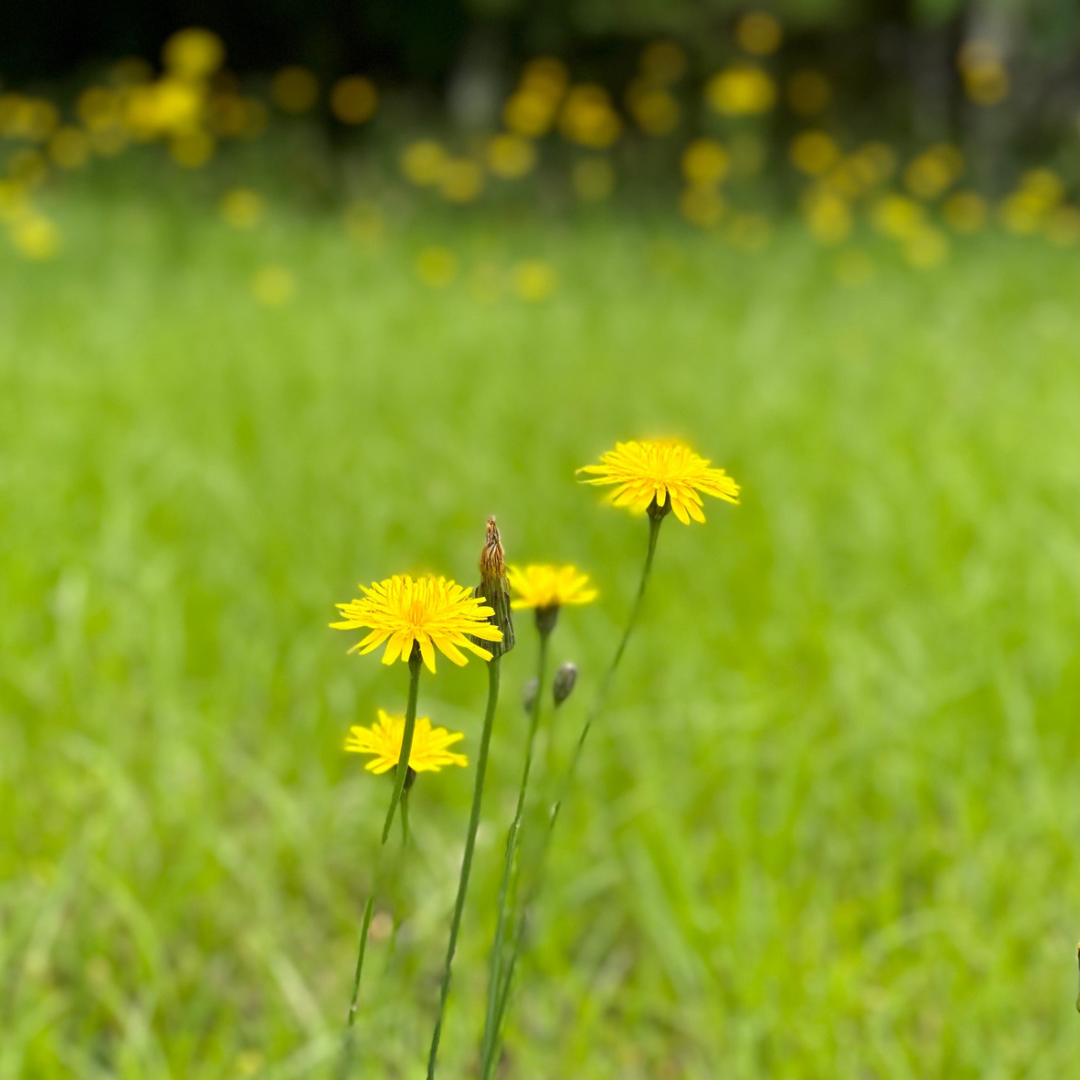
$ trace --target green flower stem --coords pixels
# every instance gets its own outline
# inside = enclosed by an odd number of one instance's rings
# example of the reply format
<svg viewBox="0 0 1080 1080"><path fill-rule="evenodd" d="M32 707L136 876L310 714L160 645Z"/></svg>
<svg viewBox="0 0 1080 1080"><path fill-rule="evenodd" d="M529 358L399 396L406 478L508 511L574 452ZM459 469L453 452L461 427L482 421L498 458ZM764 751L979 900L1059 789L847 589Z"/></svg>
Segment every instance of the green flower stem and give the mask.
<svg viewBox="0 0 1080 1080"><path fill-rule="evenodd" d="M557 798L552 807L543 841L537 858L535 875L525 901L521 906L510 949L510 960L497 996L495 1011L495 1032L491 1036L488 1056L481 1072L481 1080L488 1080L499 1041L498 1032L501 1028L507 1005L517 959L522 947L528 910L538 893L542 878L542 871L550 846L562 804L573 782L589 732L605 703L619 665L637 623L650 576L664 513L653 513L650 507L648 546L639 586L621 639L612 660L603 677L585 720Z"/></svg>
<svg viewBox="0 0 1080 1080"><path fill-rule="evenodd" d="M499 891L497 925L490 961L487 1005L481 1052L481 1078L488 1075L488 1063L494 1049L496 1032L498 993L502 978L502 966L507 925L511 912L511 890L516 881L517 855L535 744L544 692L551 627L540 631L537 671L537 687L530 712L530 718L522 777L514 817L508 834L503 875Z"/></svg>
<svg viewBox="0 0 1080 1080"><path fill-rule="evenodd" d="M415 642L408 662L410 678L401 749L397 766L395 770L394 786L382 834L381 842L384 846L389 836L395 812L401 799L408 776L408 765L414 734L417 705L419 678L422 662L419 646Z"/></svg>
<svg viewBox="0 0 1080 1080"><path fill-rule="evenodd" d="M488 663L489 691L477 761L477 767L472 804L460 877L442 978L437 1016L432 1038L427 1069L427 1080L433 1080L443 1021L451 980L452 967L468 886L480 817L490 742L499 693L501 656L496 656Z"/></svg>
<svg viewBox="0 0 1080 1080"><path fill-rule="evenodd" d="M375 897L380 887L385 860L384 852L395 810L402 797L408 773L407 764L413 739L417 706L419 678L422 662L418 647L414 647L409 663L410 678L401 751L395 773L395 783L381 841L370 892L364 908L352 993L347 1020L348 1036L342 1062L341 1076L346 1076L350 1070L355 1050L352 1030L358 1010L361 980L371 922L373 917ZM405 804L401 803L403 824L407 821ZM407 824L403 836L403 843L407 841Z"/></svg>

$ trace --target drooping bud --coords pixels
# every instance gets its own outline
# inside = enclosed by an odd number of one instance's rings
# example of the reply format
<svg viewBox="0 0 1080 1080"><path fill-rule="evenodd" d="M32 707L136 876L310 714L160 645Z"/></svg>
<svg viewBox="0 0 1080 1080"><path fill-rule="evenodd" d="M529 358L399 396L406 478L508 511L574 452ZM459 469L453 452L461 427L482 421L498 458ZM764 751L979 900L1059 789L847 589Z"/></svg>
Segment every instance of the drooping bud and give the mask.
<svg viewBox="0 0 1080 1080"><path fill-rule="evenodd" d="M532 677L525 685L523 689L522 696L523 706L526 713L531 713L535 704L537 695L539 688L539 681L536 677Z"/></svg>
<svg viewBox="0 0 1080 1080"><path fill-rule="evenodd" d="M509 587L506 578L506 568L505 555L495 517L487 518L485 543L481 553L480 564L481 582L476 591L476 596L482 596L494 610L494 615L488 619L502 631L502 640L498 642L476 642L492 653L493 658L502 657L514 647L515 639L511 610Z"/></svg>
<svg viewBox="0 0 1080 1080"><path fill-rule="evenodd" d="M558 669L554 677L552 690L554 702L556 707L564 703L573 691L576 683L578 672L577 666L571 662L565 662Z"/></svg>

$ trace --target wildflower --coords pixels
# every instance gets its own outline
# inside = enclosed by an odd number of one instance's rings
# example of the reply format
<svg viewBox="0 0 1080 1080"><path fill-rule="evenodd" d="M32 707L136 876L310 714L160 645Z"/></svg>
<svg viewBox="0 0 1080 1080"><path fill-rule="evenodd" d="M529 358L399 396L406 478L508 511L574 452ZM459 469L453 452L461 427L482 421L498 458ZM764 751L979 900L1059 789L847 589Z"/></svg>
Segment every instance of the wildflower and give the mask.
<svg viewBox="0 0 1080 1080"><path fill-rule="evenodd" d="M365 768L376 775L383 774L398 766L405 723L405 716L390 716L380 708L377 721L370 727L352 726L343 748L348 752L372 755L372 759L366 763ZM449 765L467 766L466 755L450 752L447 748L463 739L464 734L451 732L441 727L433 728L430 718L420 716L416 721L412 744L409 754L408 768L414 772L436 772Z"/></svg>
<svg viewBox="0 0 1080 1080"><path fill-rule="evenodd" d="M408 661L415 645L419 648L425 667L435 673L435 647L458 666L464 666L468 659L459 649L464 648L485 660L492 659L492 653L478 644L473 639L495 642L502 641L502 631L487 621L494 612L482 599L473 597L469 589L443 577L428 576L415 579L408 575L397 575L368 587L359 586L365 597L337 605L344 621L330 624L333 629L369 628L371 632L348 651L364 655L387 643L381 662L388 665L399 659Z"/></svg>
<svg viewBox="0 0 1080 1080"><path fill-rule="evenodd" d="M598 595L596 590L588 587L588 575L579 573L575 566L530 565L524 568L510 566L508 573L510 587L518 595L511 605L514 610L535 608L539 609L574 604L586 604L592 602Z"/></svg>
<svg viewBox="0 0 1080 1080"><path fill-rule="evenodd" d="M594 475L581 482L598 485L618 485L609 497L614 506L626 506L632 511L648 511L655 516L664 516L670 509L684 525L692 520L704 522L700 492L737 504L740 487L723 469L709 468L709 462L678 441L651 441L618 443L615 449L602 455L600 465L586 466L576 471Z"/></svg>
<svg viewBox="0 0 1080 1080"><path fill-rule="evenodd" d="M754 65L740 63L731 66L713 76L706 85L705 94L708 104L719 113L726 115L755 115L769 111L775 102L776 94L775 84L766 72Z"/></svg>

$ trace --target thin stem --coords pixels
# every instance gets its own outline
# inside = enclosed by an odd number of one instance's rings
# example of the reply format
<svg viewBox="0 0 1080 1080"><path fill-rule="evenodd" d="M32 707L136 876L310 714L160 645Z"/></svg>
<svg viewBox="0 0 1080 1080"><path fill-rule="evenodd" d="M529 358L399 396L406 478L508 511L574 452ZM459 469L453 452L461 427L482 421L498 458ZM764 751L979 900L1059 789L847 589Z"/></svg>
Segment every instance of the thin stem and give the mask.
<svg viewBox="0 0 1080 1080"><path fill-rule="evenodd" d="M346 1076L350 1069L355 1049L352 1030L358 1010L360 986L371 922L373 917L375 897L380 885L385 861L384 850L389 834L396 806L401 800L408 769L404 764L409 760L415 725L419 679L422 661L418 648L415 648L408 662L410 677L401 752L395 772L395 783L373 875L371 888L363 914L353 988L347 1019L348 1033L342 1063L341 1076ZM407 841L407 809L402 805L402 816L404 829L403 842Z"/></svg>
<svg viewBox="0 0 1080 1080"><path fill-rule="evenodd" d="M409 660L410 678L401 749L397 766L395 770L394 786L382 834L381 842L384 846L389 836L395 812L401 799L408 776L408 767L415 726L419 678L422 663L422 659L418 645L414 644Z"/></svg>
<svg viewBox="0 0 1080 1080"><path fill-rule="evenodd" d="M539 891L542 880L542 873L562 804L573 782L588 735L595 720L604 706L616 672L637 622L650 576L663 515L650 513L648 547L637 592L622 636L611 662L602 679L585 720L557 798L553 805L536 863L536 870L532 885L520 909L510 948L511 961L498 991L495 1013L496 1031L501 1027L506 1010L517 958L520 953L529 909ZM497 1032L492 1036L491 1058L493 1058L499 1039ZM482 1080L487 1080L488 1073L481 1073Z"/></svg>
<svg viewBox="0 0 1080 1080"><path fill-rule="evenodd" d="M427 1069L427 1080L433 1080L446 1003L450 987L452 967L467 891L480 817L490 742L499 693L501 657L497 656L488 662L489 684L488 697L478 755L473 797L460 877L442 978L437 1016L432 1038Z"/></svg>
<svg viewBox="0 0 1080 1080"><path fill-rule="evenodd" d="M499 893L497 926L490 959L487 1006L481 1052L481 1078L486 1077L496 1041L497 1007L507 923L511 913L511 889L516 880L517 855L535 744L544 693L550 630L540 632L537 671L537 687L532 703L523 770L514 817L508 834L503 874Z"/></svg>

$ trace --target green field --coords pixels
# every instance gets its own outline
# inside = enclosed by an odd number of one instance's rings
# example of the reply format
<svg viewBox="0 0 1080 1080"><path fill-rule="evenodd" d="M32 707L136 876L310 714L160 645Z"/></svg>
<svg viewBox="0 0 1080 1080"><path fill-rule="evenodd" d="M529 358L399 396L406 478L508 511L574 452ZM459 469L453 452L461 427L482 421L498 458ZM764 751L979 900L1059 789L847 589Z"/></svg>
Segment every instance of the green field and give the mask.
<svg viewBox="0 0 1080 1080"><path fill-rule="evenodd" d="M1062 1079L1077 1067L1075 943L1080 926L1080 793L1076 766L1080 593L1080 267L1074 253L989 235L963 245L945 267L919 274L870 243L879 271L859 290L835 282L832 254L785 227L754 257L674 224L596 216L551 225L452 217L394 223L367 247L349 242L338 219L279 209L254 232L232 231L203 203L71 196L53 208L66 236L61 257L40 265L0 255L0 1078L331 1077L388 786L340 750L348 726L403 707L407 670L344 654L355 638L326 628L357 583L425 569L473 582L487 513L496 513L511 561L574 561L597 581L600 602L562 615L553 657L581 665L579 689L559 717L556 758L572 741L629 606L645 546L645 523L608 508L572 472L623 438L678 434L745 485L741 507L709 503L705 528L666 521L644 619L565 809L509 1028L504 1076L513 1080ZM472 767L422 778L412 795L413 846L381 906L399 915L397 938L373 944L359 1029L366 1077L418 1077L426 1054L472 785ZM513 806L526 719L518 696L534 665L535 633L524 619L504 679L479 851L455 973L440 1076L473 1076L502 847ZM468 734L463 749L475 753L486 681L481 662L460 670L445 662L421 683L420 714ZM558 279L540 302L476 293L523 260L543 260ZM416 254L434 242L456 253L459 276L442 290L416 281ZM268 307L251 296L252 275L270 263L294 275L293 300Z"/></svg>

